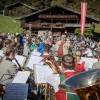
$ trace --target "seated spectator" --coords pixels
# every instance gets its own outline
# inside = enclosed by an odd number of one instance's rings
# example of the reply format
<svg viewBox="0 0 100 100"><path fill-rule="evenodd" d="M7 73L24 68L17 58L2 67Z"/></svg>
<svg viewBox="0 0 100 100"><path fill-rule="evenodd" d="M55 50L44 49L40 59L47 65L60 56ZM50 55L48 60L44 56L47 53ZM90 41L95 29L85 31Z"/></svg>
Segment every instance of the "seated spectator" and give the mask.
<svg viewBox="0 0 100 100"><path fill-rule="evenodd" d="M30 47L30 51L33 51L36 47L36 41L33 41Z"/></svg>
<svg viewBox="0 0 100 100"><path fill-rule="evenodd" d="M86 46L86 52L85 50L84 55L86 55L86 57L93 57L93 54L91 48L88 46Z"/></svg>
<svg viewBox="0 0 100 100"><path fill-rule="evenodd" d="M37 51L41 53L42 56L44 52L44 45L42 41L43 40L40 40L39 45L37 50L39 50Z"/></svg>
<svg viewBox="0 0 100 100"><path fill-rule="evenodd" d="M98 62L94 63L92 67L94 69L100 69L100 51L98 54Z"/></svg>

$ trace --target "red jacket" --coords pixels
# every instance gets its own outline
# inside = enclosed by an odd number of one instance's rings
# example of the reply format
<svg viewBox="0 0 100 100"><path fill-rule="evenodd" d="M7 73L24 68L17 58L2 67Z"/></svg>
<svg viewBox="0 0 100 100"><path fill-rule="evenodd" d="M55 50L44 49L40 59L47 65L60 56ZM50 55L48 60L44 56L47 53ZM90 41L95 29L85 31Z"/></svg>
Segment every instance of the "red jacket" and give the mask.
<svg viewBox="0 0 100 100"><path fill-rule="evenodd" d="M80 64L75 64L75 69L74 70L78 73L85 71L84 65L85 67L85 62L84 61Z"/></svg>
<svg viewBox="0 0 100 100"><path fill-rule="evenodd" d="M65 90L59 90L55 93L56 99L57 100L68 100L68 98ZM77 73L73 70L74 71L66 71L64 74L64 75L66 78L66 79L76 74Z"/></svg>

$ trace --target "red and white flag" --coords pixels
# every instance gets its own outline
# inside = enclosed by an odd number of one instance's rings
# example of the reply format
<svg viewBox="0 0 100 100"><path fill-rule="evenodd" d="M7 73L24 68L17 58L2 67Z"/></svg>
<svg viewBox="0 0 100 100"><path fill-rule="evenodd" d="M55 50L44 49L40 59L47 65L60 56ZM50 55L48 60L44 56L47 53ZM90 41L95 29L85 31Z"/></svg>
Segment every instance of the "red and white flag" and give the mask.
<svg viewBox="0 0 100 100"><path fill-rule="evenodd" d="M81 5L81 35L85 34L84 33L84 31L86 19L87 6L87 3L86 2L82 2Z"/></svg>

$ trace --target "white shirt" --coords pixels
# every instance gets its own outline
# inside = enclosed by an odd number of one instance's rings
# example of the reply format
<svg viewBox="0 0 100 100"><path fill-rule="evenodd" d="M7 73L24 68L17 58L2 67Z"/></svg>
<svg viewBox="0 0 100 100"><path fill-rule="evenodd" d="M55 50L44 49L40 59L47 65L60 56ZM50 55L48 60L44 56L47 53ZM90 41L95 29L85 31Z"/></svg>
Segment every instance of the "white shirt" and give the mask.
<svg viewBox="0 0 100 100"><path fill-rule="evenodd" d="M87 62L85 62L84 67L85 71L88 71L89 70L89 66ZM80 60L80 65L83 61L84 60Z"/></svg>
<svg viewBox="0 0 100 100"><path fill-rule="evenodd" d="M87 49L89 50L86 50L84 54L85 54L89 57L93 56L92 50L91 49Z"/></svg>
<svg viewBox="0 0 100 100"><path fill-rule="evenodd" d="M57 92L59 89L59 87L58 87L60 83L60 79L59 74L48 74L50 75L46 76L45 81L46 79L46 82L50 84L52 86L53 86L55 92ZM74 70L67 70L63 72L72 72L70 71L74 72Z"/></svg>
<svg viewBox="0 0 100 100"><path fill-rule="evenodd" d="M52 86L53 86L55 92L57 92L59 89L59 87L58 87L60 83L60 79L59 74L48 74L50 75L46 76L45 81L46 79L46 82L50 84Z"/></svg>

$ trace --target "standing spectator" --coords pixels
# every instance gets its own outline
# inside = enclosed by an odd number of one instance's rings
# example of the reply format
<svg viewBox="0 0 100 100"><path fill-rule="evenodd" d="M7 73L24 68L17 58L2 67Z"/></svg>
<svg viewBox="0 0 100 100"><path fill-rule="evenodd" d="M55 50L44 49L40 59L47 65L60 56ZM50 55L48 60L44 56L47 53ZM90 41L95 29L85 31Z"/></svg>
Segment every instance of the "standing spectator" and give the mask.
<svg viewBox="0 0 100 100"><path fill-rule="evenodd" d="M67 41L67 39L66 34L62 34L61 38L62 39L58 41L56 45L56 49L58 53L59 57L60 56L67 54L68 54L69 46L69 41Z"/></svg>
<svg viewBox="0 0 100 100"><path fill-rule="evenodd" d="M30 51L33 51L36 47L36 41L33 41L30 47Z"/></svg>
<svg viewBox="0 0 100 100"><path fill-rule="evenodd" d="M23 54L24 56L28 56L29 52L30 52L29 47L29 42L26 38L25 44L24 42Z"/></svg>

